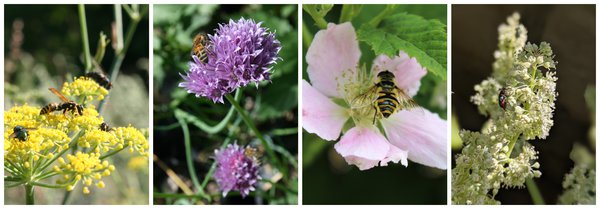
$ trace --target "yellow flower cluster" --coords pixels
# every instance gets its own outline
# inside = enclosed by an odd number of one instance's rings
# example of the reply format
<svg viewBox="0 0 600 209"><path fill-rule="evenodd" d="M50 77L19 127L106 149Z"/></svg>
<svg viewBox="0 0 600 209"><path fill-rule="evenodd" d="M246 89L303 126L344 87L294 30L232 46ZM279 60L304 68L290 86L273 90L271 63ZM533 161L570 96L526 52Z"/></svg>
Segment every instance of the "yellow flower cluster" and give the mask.
<svg viewBox="0 0 600 209"><path fill-rule="evenodd" d="M22 106L16 106L5 112L4 152L5 160L16 165L25 164L37 163L40 157L46 159L52 158L54 152L59 152L70 147L68 144L70 140L66 133L60 130L49 128L45 128L41 125L44 124L40 119L39 113L40 108L33 107L26 104ZM27 138L24 142L19 139L10 137L15 126L21 126L27 129Z"/></svg>
<svg viewBox="0 0 600 209"><path fill-rule="evenodd" d="M83 112L82 116L73 117L68 125L68 129L71 130L75 131L84 130L86 131L97 130L102 122L103 122L103 118L98 113L93 105L88 105Z"/></svg>
<svg viewBox="0 0 600 209"><path fill-rule="evenodd" d="M21 106L16 106L5 112L4 117L5 126L9 126L11 130L13 126L19 125L25 127L38 127L40 124L39 116L40 108L38 107L29 106L28 104L25 104Z"/></svg>
<svg viewBox="0 0 600 209"><path fill-rule="evenodd" d="M112 133L104 131L98 130L94 130L88 131L78 140L78 146L85 148L92 148L93 151L97 153L106 152L113 148L117 145L118 141L116 137Z"/></svg>
<svg viewBox="0 0 600 209"><path fill-rule="evenodd" d="M99 188L103 188L106 184L101 180L103 176L109 176L116 168L106 160L102 161L99 153L92 153L88 154L86 153L78 152L74 155L68 154L65 159L61 157L57 159L60 165L54 166L53 170L57 173L62 175L63 178L59 179L57 183L67 185L67 190L73 190L76 185L79 181L83 181L83 194L90 194L89 186L94 184Z"/></svg>
<svg viewBox="0 0 600 209"><path fill-rule="evenodd" d="M104 99L104 97L108 94L108 90L101 86L93 80L87 77L82 76L77 78L71 83L66 82L64 83L61 91L63 95L70 96L76 96L83 99L82 104L85 104L91 102L95 99L99 101Z"/></svg>
<svg viewBox="0 0 600 209"><path fill-rule="evenodd" d="M130 152L138 151L142 156L148 156L147 151L149 147L148 141L147 141L145 136L137 129L130 126L126 127L119 127L115 129L115 135L119 141L120 145L124 147L129 147Z"/></svg>
<svg viewBox="0 0 600 209"><path fill-rule="evenodd" d="M126 148L131 152L137 151L143 158L147 158L149 145L145 135L139 130L133 127L117 127L108 131L101 130L100 126L104 121L94 106L90 102L96 100L100 101L108 94L107 90L100 86L94 81L82 76L71 83L65 83L61 91L66 97L84 105L83 115L74 114L69 111L65 114L60 111L52 112L48 114L40 115L42 108L38 106L18 105L4 112L4 152L6 176L12 181L24 184L46 185L50 188L65 188L72 191L78 182L82 182L84 195L90 193L90 187L93 183L99 188L103 188L106 184L101 180L105 176L110 175L115 168L109 161L111 156ZM47 185L41 181L57 175L60 176L55 185ZM70 150L76 151L75 155L65 154Z"/></svg>

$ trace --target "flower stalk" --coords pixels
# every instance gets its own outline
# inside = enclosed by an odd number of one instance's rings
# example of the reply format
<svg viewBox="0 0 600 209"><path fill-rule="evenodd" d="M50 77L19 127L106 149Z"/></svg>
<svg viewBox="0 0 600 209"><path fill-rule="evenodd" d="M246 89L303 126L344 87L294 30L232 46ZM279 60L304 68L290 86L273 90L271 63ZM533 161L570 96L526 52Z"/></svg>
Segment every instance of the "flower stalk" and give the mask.
<svg viewBox="0 0 600 209"><path fill-rule="evenodd" d="M260 141L264 147L271 160L272 160L275 167L277 167L284 176L287 176L287 169L286 169L282 167L279 159L275 154L275 153L272 148L271 144L268 143L261 133L256 127L251 119L246 112L239 104L231 95L227 94L225 97L234 107L239 114L242 119L245 123Z"/></svg>
<svg viewBox="0 0 600 209"><path fill-rule="evenodd" d="M540 191L537 186L533 178L528 178L525 183L528 191L531 197L534 204L539 205L544 205L545 203Z"/></svg>
<svg viewBox="0 0 600 209"><path fill-rule="evenodd" d="M92 60L91 56L90 51L88 36L87 27L85 10L85 6L81 3L78 7L80 26L83 50L84 57L85 71L88 72L92 69Z"/></svg>
<svg viewBox="0 0 600 209"><path fill-rule="evenodd" d="M34 195L34 188L33 184L27 183L26 185L25 183L26 200L26 204L29 205L33 205L35 204Z"/></svg>

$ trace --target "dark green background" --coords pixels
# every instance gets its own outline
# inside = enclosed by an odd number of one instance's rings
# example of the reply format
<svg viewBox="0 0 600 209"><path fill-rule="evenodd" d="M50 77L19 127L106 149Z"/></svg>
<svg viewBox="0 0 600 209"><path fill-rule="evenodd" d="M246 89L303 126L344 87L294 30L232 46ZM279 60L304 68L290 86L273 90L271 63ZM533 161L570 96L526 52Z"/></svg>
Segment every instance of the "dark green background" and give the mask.
<svg viewBox="0 0 600 209"><path fill-rule="evenodd" d="M391 164L386 167L376 167L366 171L361 171L355 166L348 166L341 156L333 149L335 143L325 141L313 134L303 131L303 204L446 204L447 184L447 171L431 168L409 161L408 168L398 164ZM446 24L446 5L399 5L396 11L419 15L427 19L439 19L442 23ZM427 108L439 114L441 118L446 118L446 110L427 107L428 100L431 96L434 85L441 81L429 72L421 81L421 86L415 100ZM386 5L364 5L362 12L351 22L356 30L364 23L368 21L384 9ZM361 63L365 63L369 70L375 55L366 44L360 43L361 53ZM303 11L303 24L310 31L303 31L314 35L318 30L311 16ZM326 16L326 20L337 24L341 10L341 5L336 5ZM306 63L303 63L303 79L308 80L306 72ZM303 54L305 55L310 43L303 43Z"/></svg>

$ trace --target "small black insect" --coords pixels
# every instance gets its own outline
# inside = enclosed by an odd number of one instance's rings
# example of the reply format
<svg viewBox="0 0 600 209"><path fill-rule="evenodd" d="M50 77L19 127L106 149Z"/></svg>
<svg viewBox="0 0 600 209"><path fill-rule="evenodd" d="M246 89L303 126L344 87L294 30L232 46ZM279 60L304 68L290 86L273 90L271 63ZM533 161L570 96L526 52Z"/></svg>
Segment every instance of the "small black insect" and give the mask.
<svg viewBox="0 0 600 209"><path fill-rule="evenodd" d="M113 128L112 128L105 122L104 122L100 124L99 129L102 131L109 132L113 130Z"/></svg>
<svg viewBox="0 0 600 209"><path fill-rule="evenodd" d="M504 110L506 109L506 102L507 96L505 90L506 90L505 88L501 88L498 96L498 102L500 107Z"/></svg>
<svg viewBox="0 0 600 209"><path fill-rule="evenodd" d="M28 131L38 129L36 128L26 128L22 126L18 125L13 128L13 133L8 137L11 138L16 138L20 140L21 141L25 141L28 139L29 135Z"/></svg>

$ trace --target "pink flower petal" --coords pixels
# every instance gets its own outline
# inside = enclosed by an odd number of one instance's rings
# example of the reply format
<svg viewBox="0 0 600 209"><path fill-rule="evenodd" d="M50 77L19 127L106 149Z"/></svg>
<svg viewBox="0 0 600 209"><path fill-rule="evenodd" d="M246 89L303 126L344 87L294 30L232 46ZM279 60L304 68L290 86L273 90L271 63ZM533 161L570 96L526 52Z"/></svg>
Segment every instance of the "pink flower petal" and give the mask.
<svg viewBox="0 0 600 209"><path fill-rule="evenodd" d="M391 145L389 150L386 156L381 162L381 166L387 166L388 162L398 163L400 161L403 166L404 164L405 168L408 164L407 160L408 152L404 150L402 150L397 147L393 145Z"/></svg>
<svg viewBox="0 0 600 209"><path fill-rule="evenodd" d="M401 111L394 114L387 119L381 121L390 143L399 148L408 151L408 159L415 162L429 166L443 169L447 169L447 139L446 141L447 122L439 117L437 114L432 113L425 109L416 109L409 111Z"/></svg>
<svg viewBox="0 0 600 209"><path fill-rule="evenodd" d="M363 158L355 156L346 156L348 157L344 157L344 158L349 165L356 165L359 169L360 170L367 170L376 166L379 162L379 160L370 160Z"/></svg>
<svg viewBox="0 0 600 209"><path fill-rule="evenodd" d="M369 169L376 166L381 162L381 166L386 166L388 162L395 162L402 161L406 164L406 152L391 145L379 131L374 127L354 127L344 134L339 142L335 146L336 151L344 158L348 164L355 165L361 170Z"/></svg>
<svg viewBox="0 0 600 209"><path fill-rule="evenodd" d="M415 58L411 58L405 53L401 51L398 56L397 56L392 59L385 55L379 55L374 61L373 73L374 77L380 72L387 70L394 73L396 79L396 83L399 88L405 90L412 97L416 94L420 86L420 79L426 75L427 71L423 68L420 65Z"/></svg>
<svg viewBox="0 0 600 209"><path fill-rule="evenodd" d="M323 94L329 97L333 97L342 98L341 92L338 92L336 78L341 77L343 71L350 70L353 72L356 70L361 53L358 44L353 26L349 22L338 25L330 23L326 30L319 31L315 36L306 54L306 61L308 64L307 71L312 85Z"/></svg>
<svg viewBox="0 0 600 209"><path fill-rule="evenodd" d="M302 85L302 97L303 105L302 109L303 127L308 132L316 134L323 139L328 140L335 140L339 137L342 128L349 116L345 113L344 108L334 103L328 98L322 94L316 89L310 85L307 81L303 80Z"/></svg>

